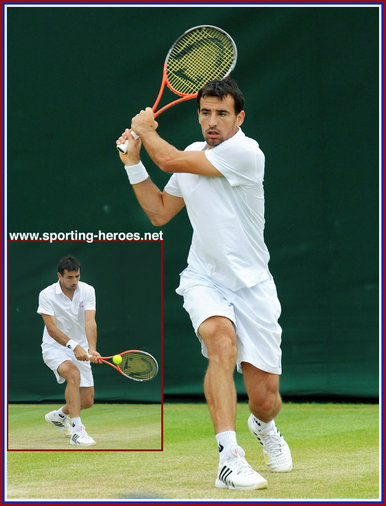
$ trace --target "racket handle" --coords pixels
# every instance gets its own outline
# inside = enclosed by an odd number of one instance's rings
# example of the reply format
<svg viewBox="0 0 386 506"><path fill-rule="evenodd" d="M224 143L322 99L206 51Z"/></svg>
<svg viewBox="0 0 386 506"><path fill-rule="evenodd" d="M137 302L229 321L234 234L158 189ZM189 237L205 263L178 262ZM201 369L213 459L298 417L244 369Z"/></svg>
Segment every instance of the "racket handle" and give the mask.
<svg viewBox="0 0 386 506"><path fill-rule="evenodd" d="M127 151L128 145L128 141L125 141L124 143L117 145L117 149L122 153L126 153ZM131 132L130 132L134 139L135 140L137 140L139 137L132 129Z"/></svg>
<svg viewBox="0 0 386 506"><path fill-rule="evenodd" d="M92 355L88 354L89 359L93 358L92 357ZM101 360L100 361L101 363Z"/></svg>

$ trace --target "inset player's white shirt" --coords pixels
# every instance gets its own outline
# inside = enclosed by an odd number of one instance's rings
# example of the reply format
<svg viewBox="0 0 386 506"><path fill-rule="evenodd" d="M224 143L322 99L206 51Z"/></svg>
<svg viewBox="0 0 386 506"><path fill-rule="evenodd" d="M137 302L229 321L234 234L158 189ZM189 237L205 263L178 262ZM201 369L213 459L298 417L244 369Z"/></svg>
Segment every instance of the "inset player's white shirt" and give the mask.
<svg viewBox="0 0 386 506"><path fill-rule="evenodd" d="M40 292L37 313L55 316L58 329L60 329L65 335L79 344L86 350L88 350L88 343L85 331L85 316L84 312L87 310L96 310L95 291L93 287L84 282L79 281L71 301L62 291L59 281L49 286ZM49 335L46 327L44 327L43 338L43 345L47 344L62 347L62 346Z"/></svg>
<svg viewBox="0 0 386 506"><path fill-rule="evenodd" d="M190 221L193 228L193 235L188 258L188 265L197 272L210 277L214 282L235 291L244 287L251 287L269 277L268 265L269 255L264 239L264 192L263 185L265 158L256 141L248 137L239 129L234 136L211 149L207 149L206 142L195 142L185 149L192 151L205 150L205 154L212 165L225 177L210 177L187 173L174 173L165 187L165 192L184 199Z"/></svg>

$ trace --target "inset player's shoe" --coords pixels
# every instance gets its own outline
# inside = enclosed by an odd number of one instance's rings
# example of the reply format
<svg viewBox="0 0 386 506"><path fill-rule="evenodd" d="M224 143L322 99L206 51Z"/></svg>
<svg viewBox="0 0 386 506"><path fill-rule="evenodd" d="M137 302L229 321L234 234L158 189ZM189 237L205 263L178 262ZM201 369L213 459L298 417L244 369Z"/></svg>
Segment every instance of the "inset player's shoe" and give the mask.
<svg viewBox="0 0 386 506"><path fill-rule="evenodd" d="M53 425L58 428L58 429L64 436L69 437L71 436L72 432L72 428L68 417L60 415L55 410L46 414L45 417L46 422L47 422Z"/></svg>
<svg viewBox="0 0 386 506"><path fill-rule="evenodd" d="M262 476L252 469L244 457L246 452L239 446L235 446L230 450L224 463L219 465L218 475L214 485L218 488L241 489L247 490L267 488L267 481Z"/></svg>
<svg viewBox="0 0 386 506"><path fill-rule="evenodd" d="M275 425L269 432L265 433L259 430L259 423L252 413L248 420L248 426L250 431L257 439L262 447L265 461L270 470L276 472L287 472L291 471L293 466L290 448L278 430Z"/></svg>
<svg viewBox="0 0 386 506"><path fill-rule="evenodd" d="M96 444L95 440L90 437L86 431L84 426L82 424L77 430L73 428L73 432L70 440L70 444L80 446L89 446L94 445Z"/></svg>

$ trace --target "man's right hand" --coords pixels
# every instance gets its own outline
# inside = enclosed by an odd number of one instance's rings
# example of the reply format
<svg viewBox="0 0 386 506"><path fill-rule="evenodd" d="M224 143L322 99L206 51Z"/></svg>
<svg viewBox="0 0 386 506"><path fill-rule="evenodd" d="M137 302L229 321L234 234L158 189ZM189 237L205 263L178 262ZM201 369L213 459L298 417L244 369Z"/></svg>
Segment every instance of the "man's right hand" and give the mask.
<svg viewBox="0 0 386 506"><path fill-rule="evenodd" d="M141 142L139 138L135 140L132 134L130 129L126 129L117 140L115 145L119 145L128 141L128 145L126 153L122 153L122 152L118 150L119 155L121 160L124 164L129 166L138 164L140 160L140 156Z"/></svg>
<svg viewBox="0 0 386 506"><path fill-rule="evenodd" d="M79 345L77 345L73 351L75 358L80 361L89 361L90 359L88 353Z"/></svg>

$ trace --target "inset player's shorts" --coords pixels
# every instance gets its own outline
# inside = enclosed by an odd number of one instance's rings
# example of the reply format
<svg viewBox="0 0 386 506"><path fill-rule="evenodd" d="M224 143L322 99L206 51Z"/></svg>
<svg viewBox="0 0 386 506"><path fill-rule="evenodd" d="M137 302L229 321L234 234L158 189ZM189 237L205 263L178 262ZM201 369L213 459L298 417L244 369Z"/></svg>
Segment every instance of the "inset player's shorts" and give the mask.
<svg viewBox="0 0 386 506"><path fill-rule="evenodd" d="M188 267L181 273L179 286L175 291L184 297L184 302L183 306L190 316L193 327L201 343L201 352L208 359L208 350L198 332L199 326L208 318L214 316L223 316L232 321L235 327L237 343L237 371L242 372L241 362L247 362L264 371L275 374L281 374L281 328L278 322L281 311L281 306L277 296L276 287L272 276L250 288L243 288L237 291L232 291L214 283L208 278Z"/></svg>
<svg viewBox="0 0 386 506"><path fill-rule="evenodd" d="M43 360L48 367L54 372L57 381L60 385L66 381L63 377L59 375L57 369L65 361L70 360L77 366L80 372L80 387L92 387L94 384L90 362L80 361L76 359L72 351L63 346L59 347L43 343L42 348Z"/></svg>

